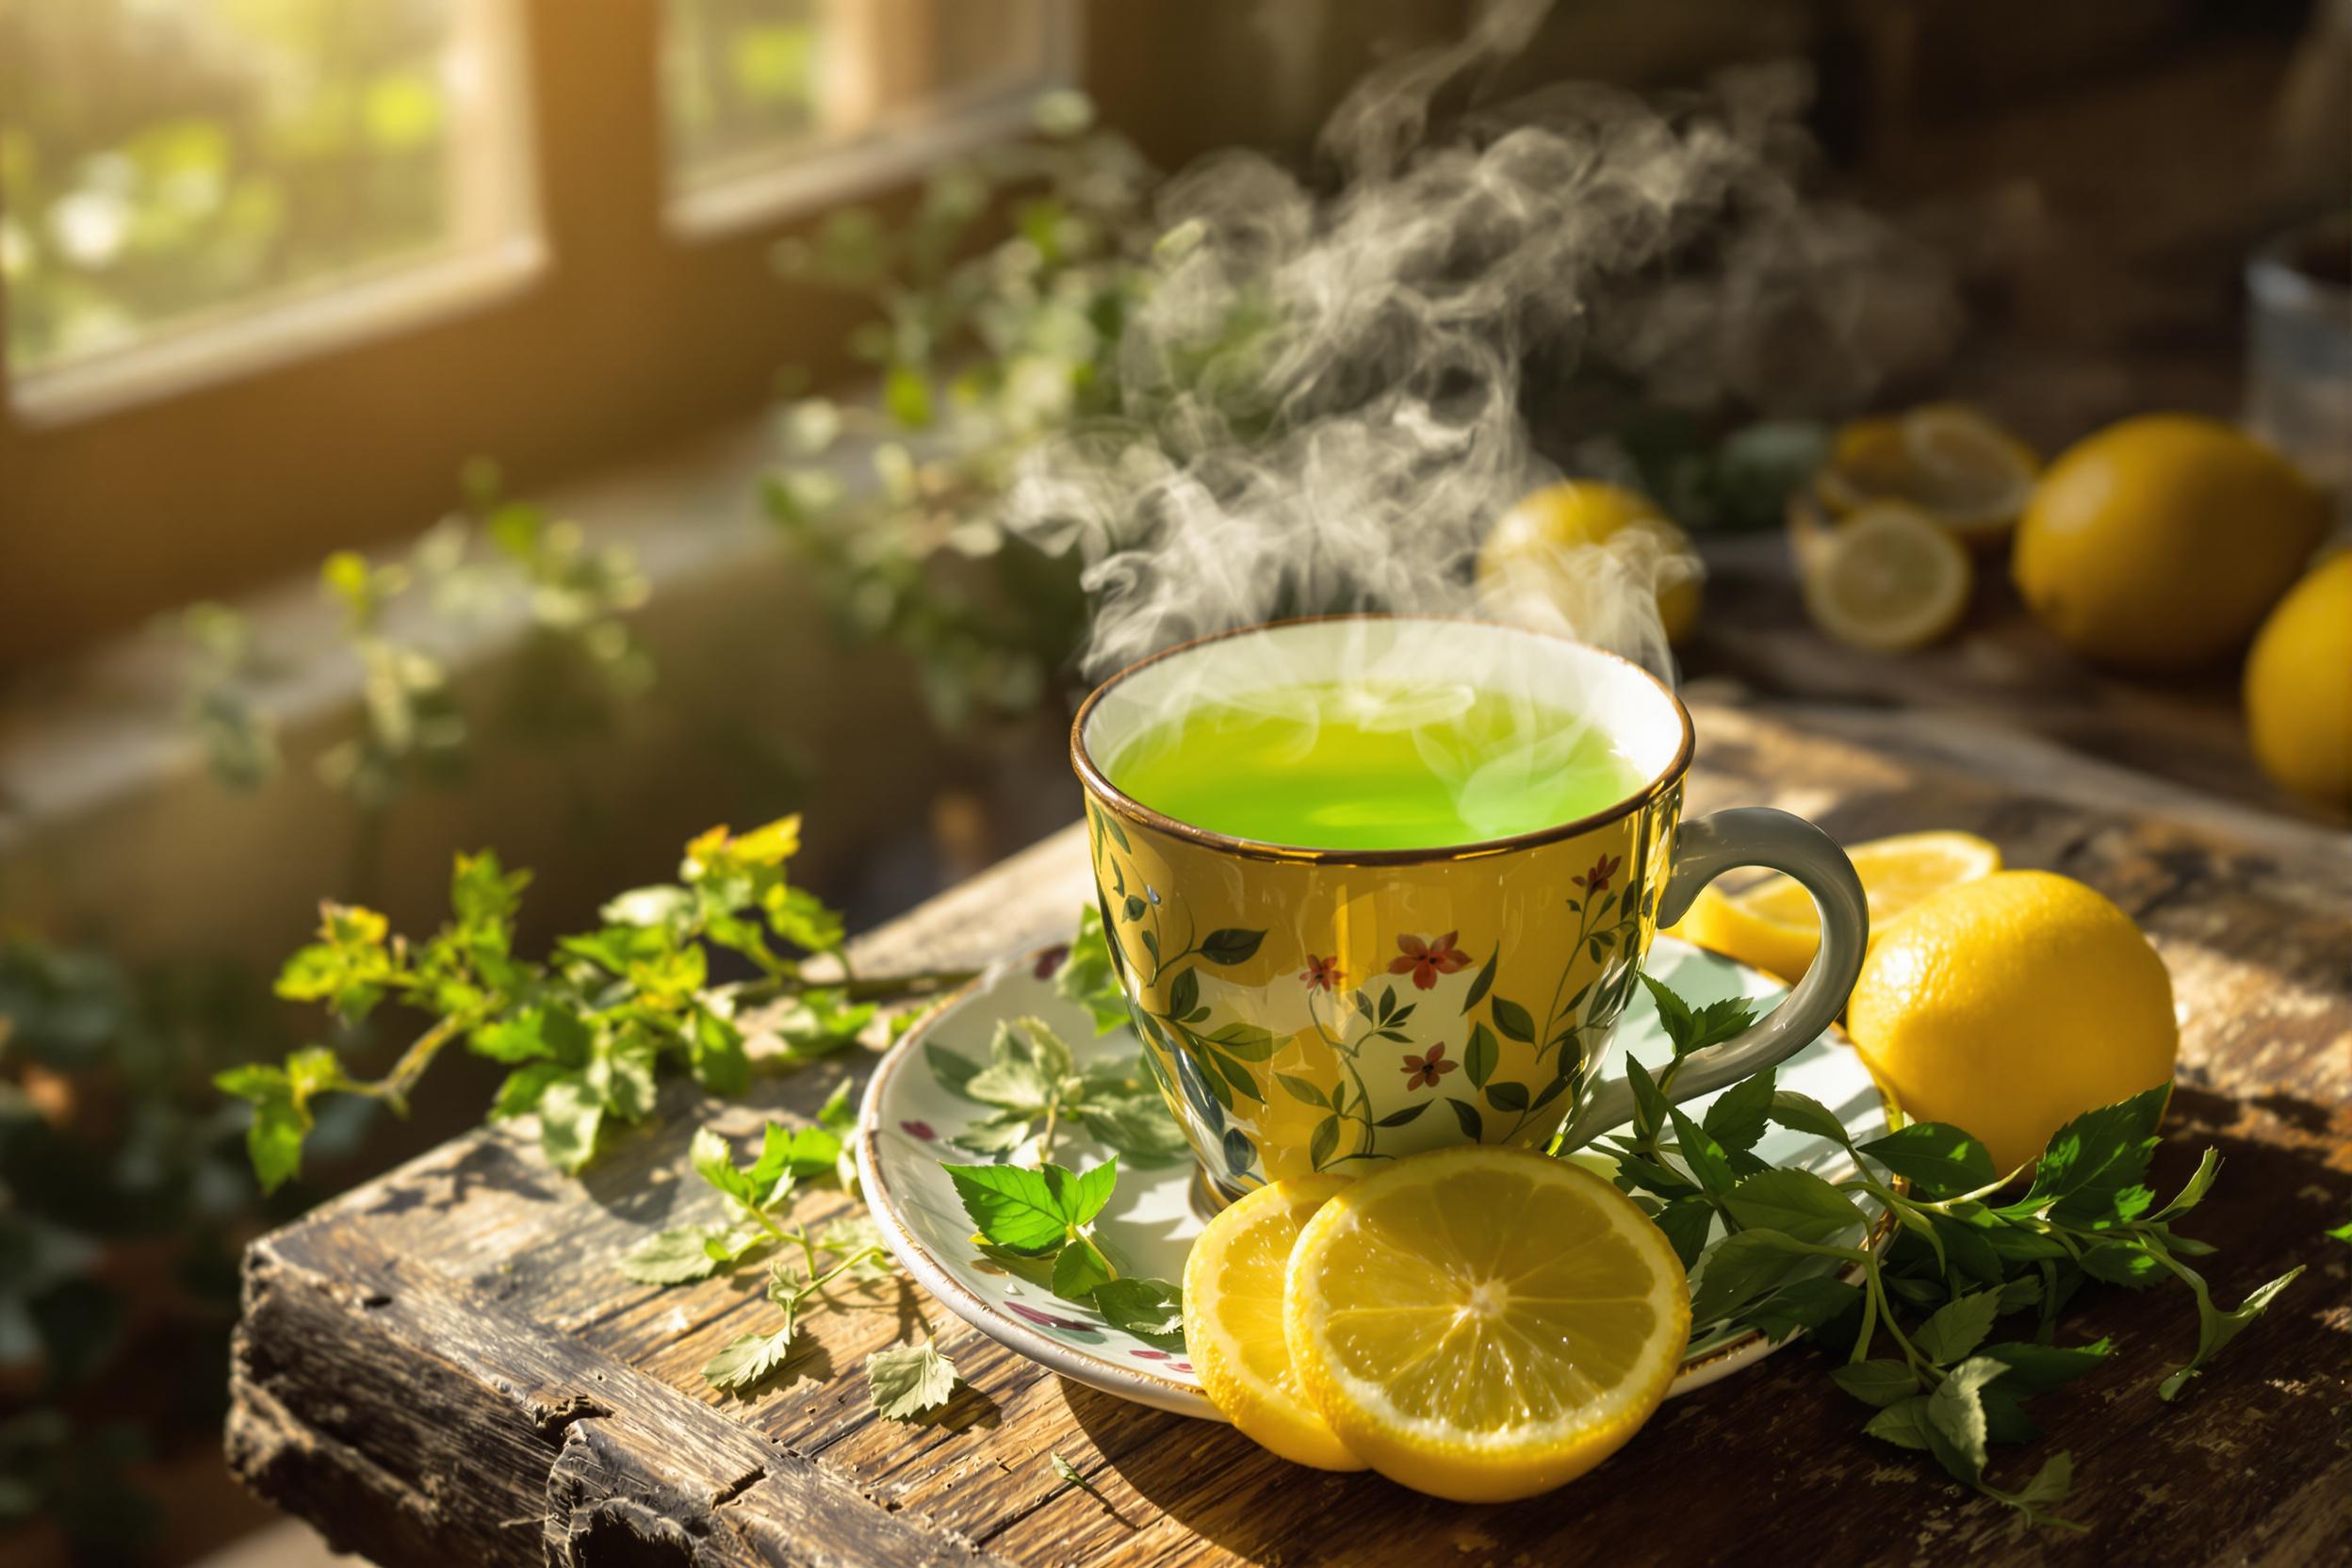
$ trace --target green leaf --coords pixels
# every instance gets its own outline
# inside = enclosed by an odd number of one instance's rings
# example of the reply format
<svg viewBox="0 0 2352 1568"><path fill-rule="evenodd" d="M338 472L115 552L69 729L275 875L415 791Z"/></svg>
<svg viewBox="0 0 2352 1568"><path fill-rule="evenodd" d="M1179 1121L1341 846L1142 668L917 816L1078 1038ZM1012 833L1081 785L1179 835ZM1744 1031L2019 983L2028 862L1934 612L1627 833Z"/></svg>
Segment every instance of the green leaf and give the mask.
<svg viewBox="0 0 2352 1568"><path fill-rule="evenodd" d="M604 1117L604 1104L577 1074L568 1074L549 1082L539 1096L536 1108L541 1123L540 1138L542 1149L558 1169L575 1175L593 1156Z"/></svg>
<svg viewBox="0 0 2352 1568"><path fill-rule="evenodd" d="M1063 1243L1071 1222L1062 1191L1051 1184L1045 1171L1010 1166L942 1164L980 1234L992 1243L1022 1251L1036 1251ZM1070 1173L1061 1171L1066 1184Z"/></svg>
<svg viewBox="0 0 2352 1568"><path fill-rule="evenodd" d="M1727 1194L1737 1183L1738 1178L1722 1148L1697 1124L1679 1109L1669 1107L1668 1115L1675 1130L1678 1152L1684 1163L1707 1192L1720 1196Z"/></svg>
<svg viewBox="0 0 2352 1568"><path fill-rule="evenodd" d="M1831 1139L1841 1145L1852 1148L1846 1130L1835 1113L1817 1100L1796 1091L1777 1089L1772 1097L1769 1119L1791 1130Z"/></svg>
<svg viewBox="0 0 2352 1568"><path fill-rule="evenodd" d="M2051 1391L2101 1364L2113 1350L2112 1341L2104 1338L2087 1345L2066 1348L2019 1342L2002 1342L1983 1347L1979 1354L2001 1362L2011 1369L2001 1386L2026 1396Z"/></svg>
<svg viewBox="0 0 2352 1568"><path fill-rule="evenodd" d="M1485 1095L1490 1104L1501 1111L1517 1112L1527 1110L1531 1098L1527 1085L1511 1081L1500 1081L1486 1085Z"/></svg>
<svg viewBox="0 0 2352 1568"><path fill-rule="evenodd" d="M1316 1122L1310 1138L1310 1166L1316 1170L1322 1169L1335 1152L1340 1127L1339 1119L1335 1116L1326 1116Z"/></svg>
<svg viewBox="0 0 2352 1568"><path fill-rule="evenodd" d="M1737 1320L1762 1332L1769 1342L1776 1344L1798 1331L1821 1331L1859 1303L1863 1289L1830 1278L1815 1277L1789 1281L1745 1306L1737 1315Z"/></svg>
<svg viewBox="0 0 2352 1568"><path fill-rule="evenodd" d="M1524 1043L1534 1043L1536 1031L1533 1020L1525 1006L1496 994L1490 1000L1490 1012L1495 1027L1502 1035Z"/></svg>
<svg viewBox="0 0 2352 1568"><path fill-rule="evenodd" d="M2159 1085L2119 1102L2090 1111L2063 1125L2049 1140L2028 1194L2011 1212L2034 1213L2047 1208L2061 1223L2084 1224L2111 1214L2115 1195L2140 1183L2146 1173L2170 1086Z"/></svg>
<svg viewBox="0 0 2352 1568"><path fill-rule="evenodd" d="M538 1061L518 1069L503 1078L487 1116L494 1121L507 1119L535 1111L543 1095L550 1085L568 1076L567 1070L553 1061Z"/></svg>
<svg viewBox="0 0 2352 1568"><path fill-rule="evenodd" d="M2166 1400L2174 1399L2185 1386L2304 1271L2300 1264L2288 1272L2255 1288L2233 1312L2223 1313L2213 1307L2204 1281L2191 1273L2199 1314L2198 1345L2190 1362L2167 1375L2159 1385L2160 1396Z"/></svg>
<svg viewBox="0 0 2352 1568"><path fill-rule="evenodd" d="M1752 1298L1784 1282L1792 1273L1814 1264L1817 1255L1806 1252L1794 1239L1772 1231L1744 1231L1727 1235L1709 1248L1702 1258L1692 1301L1693 1323L1707 1324L1720 1320Z"/></svg>
<svg viewBox="0 0 2352 1568"><path fill-rule="evenodd" d="M1114 1278L1114 1270L1099 1248L1087 1236L1080 1235L1071 1238L1057 1254L1051 1278L1051 1288L1056 1296L1072 1300L1084 1300L1095 1290Z"/></svg>
<svg viewBox="0 0 2352 1568"><path fill-rule="evenodd" d="M1199 982L1197 971L1189 966L1176 972L1169 983L1168 1011L1170 1017L1180 1020L1187 1019L1199 1005Z"/></svg>
<svg viewBox="0 0 2352 1568"><path fill-rule="evenodd" d="M854 1129L858 1118L858 1111L855 1102L856 1080L844 1078L831 1093L817 1113L817 1121L820 1126L838 1135Z"/></svg>
<svg viewBox="0 0 2352 1568"><path fill-rule="evenodd" d="M724 1194L749 1205L757 1206L762 1194L754 1185L748 1174L736 1168L731 1146L727 1138L710 1127L698 1127L691 1139L688 1153L690 1166L706 1183Z"/></svg>
<svg viewBox="0 0 2352 1568"><path fill-rule="evenodd" d="M554 1058L556 1052L544 1037L547 1016L541 1008L529 1008L473 1031L468 1038L468 1049L474 1054L510 1066L542 1058Z"/></svg>
<svg viewBox="0 0 2352 1568"><path fill-rule="evenodd" d="M1677 1057L1736 1037L1753 1024L1757 1011L1756 1004L1743 998L1725 998L1692 1010L1676 992L1654 977L1644 972L1641 978L1656 1004L1659 1021Z"/></svg>
<svg viewBox="0 0 2352 1568"><path fill-rule="evenodd" d="M979 1153L1003 1154L1011 1152L1029 1138L1032 1126L1031 1119L1020 1112L1000 1112L949 1135L948 1141L959 1148Z"/></svg>
<svg viewBox="0 0 2352 1568"><path fill-rule="evenodd" d="M1938 1365L1951 1365L1968 1356L1984 1339L2000 1311L1998 1292L1981 1291L1957 1297L1933 1313L1912 1337L1919 1350Z"/></svg>
<svg viewBox="0 0 2352 1568"><path fill-rule="evenodd" d="M1087 1101L1076 1107L1075 1115L1092 1136L1137 1164L1161 1164L1183 1157L1189 1151L1183 1133L1157 1091L1146 1090L1135 1094Z"/></svg>
<svg viewBox="0 0 2352 1568"><path fill-rule="evenodd" d="M1621 1179L1617 1184L1625 1190L1642 1190L1668 1200L1700 1194L1701 1189L1668 1168L1621 1147L1610 1150Z"/></svg>
<svg viewBox="0 0 2352 1568"><path fill-rule="evenodd" d="M1930 1447L1929 1396L1923 1395L1883 1409L1866 1424L1864 1429L1867 1434L1909 1449L1926 1452Z"/></svg>
<svg viewBox="0 0 2352 1568"><path fill-rule="evenodd" d="M1471 1011L1488 995L1494 981L1499 957L1499 947L1479 970L1466 994L1461 1011L1465 1016ZM1474 1078L1474 1082L1483 1082Z"/></svg>
<svg viewBox="0 0 2352 1568"><path fill-rule="evenodd" d="M1377 1119L1374 1125L1380 1128L1396 1127L1411 1123L1428 1109L1430 1102L1421 1101L1410 1104Z"/></svg>
<svg viewBox="0 0 2352 1568"><path fill-rule="evenodd" d="M2003 1499L2027 1511L2029 1517L2038 1517L2042 1510L2064 1500L2071 1490L2072 1478L2070 1452L2061 1450L2047 1458L2024 1488L2013 1494L2003 1494ZM2064 1523L2057 1520L2042 1519L2043 1523Z"/></svg>
<svg viewBox="0 0 2352 1568"><path fill-rule="evenodd" d="M263 1193L272 1193L299 1173L302 1142L312 1123L308 1113L287 1098L268 1100L255 1104L245 1135L249 1160Z"/></svg>
<svg viewBox="0 0 2352 1568"><path fill-rule="evenodd" d="M1984 1387L2005 1373L2005 1365L1989 1358L1979 1357L1952 1367L1928 1398L1928 1433L1930 1448L1954 1478L1974 1484L1982 1476L1986 1458L1987 1421L1980 1396Z"/></svg>
<svg viewBox="0 0 2352 1568"><path fill-rule="evenodd" d="M2208 1149L2202 1153L2197 1167L2180 1193L2163 1208L2150 1217L2150 1223L2164 1223L2195 1208L2209 1192L2221 1168L2222 1161L2217 1152Z"/></svg>
<svg viewBox="0 0 2352 1568"><path fill-rule="evenodd" d="M839 1135L824 1127L792 1128L772 1120L763 1128L761 1152L745 1178L745 1185L758 1206L773 1206L779 1195L776 1190L780 1180L818 1177L834 1171L843 1145Z"/></svg>
<svg viewBox="0 0 2352 1568"><path fill-rule="evenodd" d="M1723 1199L1731 1215L1743 1228L1777 1231L1805 1241L1833 1244L1867 1226L1867 1218L1847 1196L1824 1179L1798 1168L1767 1168L1739 1179Z"/></svg>
<svg viewBox="0 0 2352 1568"><path fill-rule="evenodd" d="M1844 1391L1864 1403L1883 1409L1900 1404L1920 1393L1918 1380L1905 1362L1888 1359L1876 1359L1833 1367L1830 1378Z"/></svg>
<svg viewBox="0 0 2352 1568"><path fill-rule="evenodd" d="M618 1266L623 1276L638 1283L667 1285L707 1278L717 1270L721 1259L713 1256L705 1243L727 1234L725 1226L690 1226L665 1230L647 1239L623 1257Z"/></svg>
<svg viewBox="0 0 2352 1568"><path fill-rule="evenodd" d="M909 430L925 430L934 422L930 383L920 371L905 366L891 368L884 382L882 400L885 409L899 425Z"/></svg>
<svg viewBox="0 0 2352 1568"><path fill-rule="evenodd" d="M1475 1025L1464 1050L1463 1066L1469 1081L1474 1086L1483 1087L1489 1081L1499 1060L1499 1047L1494 1033L1483 1022Z"/></svg>
<svg viewBox="0 0 2352 1568"><path fill-rule="evenodd" d="M939 1351L935 1339L918 1345L899 1344L870 1354L866 1365L869 1392L874 1411L886 1419L905 1421L948 1402L960 1375L952 1362Z"/></svg>
<svg viewBox="0 0 2352 1568"><path fill-rule="evenodd" d="M1775 1074L1770 1069L1738 1081L1714 1099L1705 1110L1700 1125L1726 1151L1745 1152L1751 1150L1763 1135L1775 1094Z"/></svg>
<svg viewBox="0 0 2352 1568"><path fill-rule="evenodd" d="M1200 955L1211 962L1229 967L1246 962L1256 954L1266 936L1266 931L1233 927L1213 930L1200 944Z"/></svg>
<svg viewBox="0 0 2352 1568"><path fill-rule="evenodd" d="M1330 1109L1330 1102L1319 1086L1308 1080L1294 1075L1277 1072L1274 1076L1278 1085L1294 1099L1307 1104L1326 1109Z"/></svg>
<svg viewBox="0 0 2352 1568"><path fill-rule="evenodd" d="M1270 1032L1259 1026L1236 1021L1220 1027L1207 1037L1224 1049L1224 1053L1240 1060L1251 1062L1265 1061L1271 1057L1278 1042Z"/></svg>
<svg viewBox="0 0 2352 1568"><path fill-rule="evenodd" d="M680 927L692 918L697 903L691 890L673 884L662 884L633 889L608 901L599 911L599 917L607 925Z"/></svg>
<svg viewBox="0 0 2352 1568"><path fill-rule="evenodd" d="M2118 1239L2099 1242L2084 1250L2077 1260L2078 1266L2092 1278L2139 1290L2162 1282L2167 1273L2147 1247L2138 1241Z"/></svg>
<svg viewBox="0 0 2352 1568"><path fill-rule="evenodd" d="M1113 1325L1129 1332L1158 1340L1181 1336L1183 1330L1182 1292L1178 1285L1163 1280L1121 1277L1096 1287L1090 1298L1093 1306Z"/></svg>
<svg viewBox="0 0 2352 1568"><path fill-rule="evenodd" d="M936 1080L955 1093L967 1098L972 1098L969 1088L970 1082L980 1070L979 1066L969 1059L932 1041L924 1041L925 1059Z"/></svg>
<svg viewBox="0 0 2352 1568"><path fill-rule="evenodd" d="M1449 1098L1446 1102L1457 1120L1458 1126L1465 1138L1474 1142L1482 1140L1483 1126L1481 1114L1474 1105L1463 1100Z"/></svg>
<svg viewBox="0 0 2352 1568"><path fill-rule="evenodd" d="M1922 1198L1940 1200L1990 1185L1999 1174L1984 1146L1962 1130L1938 1122L1916 1122L1889 1135L1860 1145L1859 1152L1910 1181Z"/></svg>
<svg viewBox="0 0 2352 1568"><path fill-rule="evenodd" d="M1651 1218L1670 1242L1686 1271L1690 1270L1706 1248L1713 1223L1715 1211L1710 1203L1699 1197L1687 1197L1669 1201Z"/></svg>
<svg viewBox="0 0 2352 1568"><path fill-rule="evenodd" d="M796 1329L789 1315L786 1326L769 1334L742 1334L710 1359L703 1370L704 1380L716 1389L739 1392L747 1391L776 1373L787 1360Z"/></svg>
<svg viewBox="0 0 2352 1568"><path fill-rule="evenodd" d="M729 1098L738 1098L749 1090L750 1062L744 1047L744 1037L733 1022L706 1006L694 1006L690 1039L692 1073L698 1085L712 1094Z"/></svg>
<svg viewBox="0 0 2352 1568"><path fill-rule="evenodd" d="M1670 1106L1650 1072L1639 1060L1629 1057L1626 1061L1627 1079L1635 1099L1635 1114L1632 1124L1638 1136L1644 1140L1652 1139L1663 1129L1669 1118Z"/></svg>

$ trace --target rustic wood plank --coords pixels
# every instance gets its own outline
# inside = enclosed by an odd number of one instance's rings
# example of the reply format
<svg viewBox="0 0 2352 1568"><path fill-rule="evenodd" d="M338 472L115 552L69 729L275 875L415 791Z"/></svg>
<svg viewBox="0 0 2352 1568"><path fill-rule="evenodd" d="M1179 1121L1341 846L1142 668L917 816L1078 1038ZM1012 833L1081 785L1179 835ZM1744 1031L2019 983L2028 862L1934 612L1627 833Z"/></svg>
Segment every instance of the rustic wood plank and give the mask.
<svg viewBox="0 0 2352 1568"><path fill-rule="evenodd" d="M1765 800L1809 813L1847 840L1934 825L1985 832L2018 864L2056 868L2099 886L2139 918L2171 966L2183 1007L2183 1062L2159 1169L2177 1181L2199 1145L2218 1146L2230 1167L2190 1230L2227 1242L2213 1284L2228 1298L2298 1260L2312 1272L2176 1407L2154 1398L2153 1378L2194 1336L2184 1301L2109 1291L2082 1317L2083 1333L2112 1332L2124 1354L2048 1409L2054 1442L2075 1452L2088 1539L2016 1540L1998 1511L1858 1435L1858 1411L1826 1383L1820 1352L1801 1347L1663 1413L1598 1474L1557 1495L1511 1508L1462 1509L1368 1477L1328 1477L1285 1465L1226 1429L1135 1408L1062 1380L991 1344L906 1284L818 1312L776 1385L746 1400L706 1391L698 1368L733 1335L773 1321L756 1278L656 1291L621 1279L615 1258L651 1229L715 1216L718 1203L684 1172L683 1147L698 1120L746 1135L767 1115L807 1119L856 1061L826 1063L722 1107L673 1087L659 1122L627 1138L579 1183L559 1177L512 1128L465 1136L256 1245L236 1366L232 1463L260 1490L382 1563L894 1561L1166 1564L1595 1560L1594 1542L1632 1560L1980 1559L1995 1562L2304 1562L2352 1529L2352 1433L2335 1417L2351 1393L2345 1250L2319 1234L2352 1205L2352 852L2344 835L2090 762L2062 744L1937 716L1705 701L1690 809ZM1082 835L1061 833L857 946L861 970L966 964L1060 936L1087 886ZM969 1380L948 1408L909 1426L874 1418L858 1370L867 1353L920 1329L935 1333ZM1045 1461L1056 1449L1097 1483L1111 1508L1058 1480ZM841 1193L808 1192L794 1217L816 1224L850 1206Z"/></svg>

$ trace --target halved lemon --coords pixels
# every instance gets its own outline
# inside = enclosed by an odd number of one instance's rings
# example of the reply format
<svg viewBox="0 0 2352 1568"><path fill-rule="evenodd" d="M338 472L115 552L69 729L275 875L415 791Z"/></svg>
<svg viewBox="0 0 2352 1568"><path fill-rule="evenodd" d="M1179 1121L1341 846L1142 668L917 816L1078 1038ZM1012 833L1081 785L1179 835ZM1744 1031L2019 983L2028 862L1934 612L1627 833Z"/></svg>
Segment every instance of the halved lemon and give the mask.
<svg viewBox="0 0 2352 1568"><path fill-rule="evenodd" d="M1592 1469L1626 1442L1664 1398L1689 1338L1687 1279L1669 1242L1631 1200L1592 1171L1527 1151L1472 1145L1411 1156L1347 1186L1306 1223L1289 1260L1285 1332L1298 1383L1342 1444L1392 1480L1434 1495L1476 1503L1523 1498L1552 1489Z"/></svg>
<svg viewBox="0 0 2352 1568"><path fill-rule="evenodd" d="M1726 893L1712 887L1704 890L1672 933L1767 971L1794 985L1809 965L1819 944L1819 921L1809 894L1790 877L1775 874L1738 892ZM1998 846L1974 835L1953 831L1924 831L1873 840L1849 847L1848 854L1864 886L1871 922L1871 947L1914 906L1944 889L1999 872L2003 865Z"/></svg>
<svg viewBox="0 0 2352 1568"><path fill-rule="evenodd" d="M1968 553L1950 533L1911 507L1880 505L1854 514L1825 534L1804 572L1803 590L1808 614L1820 628L1842 643L1873 651L1893 652L1920 648L1948 633L1967 611L1975 575Z"/></svg>
<svg viewBox="0 0 2352 1568"><path fill-rule="evenodd" d="M1367 1466L1343 1445L1304 1396L1293 1373L1282 1323L1285 1271L1298 1234L1313 1214L1348 1184L1342 1177L1316 1175L1277 1182L1250 1192L1210 1221L1188 1253L1183 1283L1185 1347L1210 1399L1237 1429L1278 1455L1302 1464L1331 1470L1362 1470Z"/></svg>
<svg viewBox="0 0 2352 1568"><path fill-rule="evenodd" d="M1858 420L1840 429L1814 489L1832 515L1847 515L1885 501L1910 505L1973 544L1997 541L2014 526L2030 499L2041 467L2037 454L2018 437L1982 414L1960 404L1927 405L1902 415Z"/></svg>

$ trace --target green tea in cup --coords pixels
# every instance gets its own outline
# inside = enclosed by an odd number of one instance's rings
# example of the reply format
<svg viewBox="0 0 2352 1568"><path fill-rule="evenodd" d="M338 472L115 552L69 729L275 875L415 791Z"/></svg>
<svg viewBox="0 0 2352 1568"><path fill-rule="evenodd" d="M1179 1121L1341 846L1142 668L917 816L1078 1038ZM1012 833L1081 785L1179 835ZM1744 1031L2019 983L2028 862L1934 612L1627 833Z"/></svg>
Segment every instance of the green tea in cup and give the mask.
<svg viewBox="0 0 2352 1568"><path fill-rule="evenodd" d="M1510 838L1591 816L1628 797L1642 782L1636 768L1590 720L1563 706L1461 682L1389 678L1356 681L1302 681L1255 689L1235 696L1207 695L1142 730L1108 764L1111 780L1129 796L1175 819L1233 837L1274 844L1325 850L1384 850L1446 847Z"/></svg>

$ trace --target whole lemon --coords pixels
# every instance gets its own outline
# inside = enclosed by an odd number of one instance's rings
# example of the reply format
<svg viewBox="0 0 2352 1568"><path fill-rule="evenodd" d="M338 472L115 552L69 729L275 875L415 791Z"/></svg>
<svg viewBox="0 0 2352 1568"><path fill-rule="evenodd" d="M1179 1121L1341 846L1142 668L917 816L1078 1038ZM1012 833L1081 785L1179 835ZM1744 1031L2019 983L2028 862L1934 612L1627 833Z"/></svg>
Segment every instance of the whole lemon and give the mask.
<svg viewBox="0 0 2352 1568"><path fill-rule="evenodd" d="M1621 591L1636 585L1651 590L1667 642L1678 646L1695 626L1701 603L1701 569L1688 535L1645 496L1598 481L1566 481L1531 493L1496 522L1478 554L1478 576L1481 592L1508 614L1515 606L1562 617L1573 631L1606 641L1619 629L1609 624L1622 611Z"/></svg>
<svg viewBox="0 0 2352 1568"><path fill-rule="evenodd" d="M2352 812L2352 550L2344 550L2325 559L2280 600L2256 637L2245 672L2244 694L2253 753L2265 773L2282 787L2315 803Z"/></svg>
<svg viewBox="0 0 2352 1568"><path fill-rule="evenodd" d="M1869 954L1850 1002L1847 1026L1866 1064L1909 1118L1955 1124L1982 1140L2004 1173L2038 1157L2050 1135L2074 1117L2170 1080L2179 1046L2171 987L2165 966L2128 915L2100 893L2069 877L2040 871L2008 871L1955 885L1917 905Z"/></svg>
<svg viewBox="0 0 2352 1568"><path fill-rule="evenodd" d="M2129 418L2078 443L2053 464L2037 485L2017 531L2013 578L2034 613L2072 648L2096 662L2134 669L2178 669L2212 660L2240 645L2309 559L2327 527L2326 498L2283 459L2249 436L2216 421L2176 414Z"/></svg>

